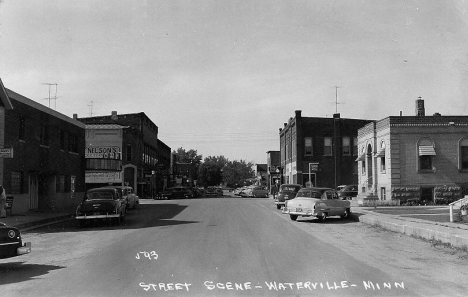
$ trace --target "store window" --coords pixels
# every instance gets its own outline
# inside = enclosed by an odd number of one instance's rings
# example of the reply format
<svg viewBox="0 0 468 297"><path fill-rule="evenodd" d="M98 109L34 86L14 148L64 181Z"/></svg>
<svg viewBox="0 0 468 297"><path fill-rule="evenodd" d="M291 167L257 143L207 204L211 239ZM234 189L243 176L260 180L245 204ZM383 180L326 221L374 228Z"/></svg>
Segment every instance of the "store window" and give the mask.
<svg viewBox="0 0 468 297"><path fill-rule="evenodd" d="M357 137L353 137L353 155L356 156L358 155L358 139Z"/></svg>

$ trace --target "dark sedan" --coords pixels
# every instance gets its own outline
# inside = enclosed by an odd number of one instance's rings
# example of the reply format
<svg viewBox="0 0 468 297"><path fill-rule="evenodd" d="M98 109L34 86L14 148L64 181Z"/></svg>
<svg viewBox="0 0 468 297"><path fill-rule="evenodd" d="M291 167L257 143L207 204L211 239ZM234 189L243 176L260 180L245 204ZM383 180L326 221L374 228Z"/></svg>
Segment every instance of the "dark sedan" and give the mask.
<svg viewBox="0 0 468 297"><path fill-rule="evenodd" d="M295 197L298 192L303 186L299 184L284 184L280 186L275 202L277 209L282 209L280 208L284 207L286 201L295 198Z"/></svg>
<svg viewBox="0 0 468 297"><path fill-rule="evenodd" d="M19 229L14 227L10 227L5 224L0 222L0 259L8 258L26 254L31 252L31 242L23 242Z"/></svg>
<svg viewBox="0 0 468 297"><path fill-rule="evenodd" d="M109 220L119 224L125 219L126 209L126 201L125 197L122 197L118 189L110 187L105 187L101 188L98 188L87 190L83 200L77 208L76 213L76 218L82 227L86 221L95 220Z"/></svg>

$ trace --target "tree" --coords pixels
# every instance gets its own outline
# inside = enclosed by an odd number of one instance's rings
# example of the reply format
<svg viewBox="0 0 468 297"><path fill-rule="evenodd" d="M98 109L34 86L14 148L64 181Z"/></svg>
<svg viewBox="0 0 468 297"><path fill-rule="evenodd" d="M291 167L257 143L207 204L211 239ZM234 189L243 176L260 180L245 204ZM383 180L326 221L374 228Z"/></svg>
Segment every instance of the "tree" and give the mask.
<svg viewBox="0 0 468 297"><path fill-rule="evenodd" d="M233 161L228 161L225 166L223 172L223 180L225 184L229 187L234 187L243 186L246 181L247 180L253 177L254 173L253 168L253 164L244 160L239 161L235 160Z"/></svg>
<svg viewBox="0 0 468 297"><path fill-rule="evenodd" d="M211 186L217 186L223 184L223 174L224 168L228 161L224 156L210 156L205 158L203 163L199 166L198 173L198 183L206 187Z"/></svg>
<svg viewBox="0 0 468 297"><path fill-rule="evenodd" d="M176 150L178 151L173 151L173 153L177 156L178 160L177 161L181 163L189 163L193 164L197 166L201 164L202 156L203 155L198 155L197 150L191 149L187 151L181 147Z"/></svg>

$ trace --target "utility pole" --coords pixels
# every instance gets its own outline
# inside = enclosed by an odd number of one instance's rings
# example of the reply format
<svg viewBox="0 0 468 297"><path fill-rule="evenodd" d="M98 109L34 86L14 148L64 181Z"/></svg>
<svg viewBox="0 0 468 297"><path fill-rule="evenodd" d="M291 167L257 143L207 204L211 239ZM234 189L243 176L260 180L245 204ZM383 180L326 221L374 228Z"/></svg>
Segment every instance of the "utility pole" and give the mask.
<svg viewBox="0 0 468 297"><path fill-rule="evenodd" d="M335 97L335 113L339 113L337 111L337 107L339 103L338 102L338 88L341 88L337 86L335 86L336 91L335 94L336 92Z"/></svg>
<svg viewBox="0 0 468 297"><path fill-rule="evenodd" d="M54 100L55 100L55 105L54 109L56 110L56 106L57 92L57 88L58 84L56 83L43 83L43 85L48 85L49 89L49 94L48 98L43 98L43 100L48 100L49 102L49 108L51 107L50 104L51 102L49 101ZM55 96L53 97L51 97L51 86L52 86L55 85Z"/></svg>

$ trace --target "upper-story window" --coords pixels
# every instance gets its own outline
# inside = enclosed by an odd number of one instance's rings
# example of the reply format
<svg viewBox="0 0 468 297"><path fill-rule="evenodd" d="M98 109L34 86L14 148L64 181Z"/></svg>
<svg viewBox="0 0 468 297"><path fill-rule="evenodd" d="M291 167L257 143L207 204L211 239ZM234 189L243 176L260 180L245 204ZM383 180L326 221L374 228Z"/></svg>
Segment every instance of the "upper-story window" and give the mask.
<svg viewBox="0 0 468 297"><path fill-rule="evenodd" d="M305 139L305 143L304 154L307 155L313 155L313 154L312 137L306 137Z"/></svg>
<svg viewBox="0 0 468 297"><path fill-rule="evenodd" d="M20 115L19 120L19 140L25 140L25 117L22 115Z"/></svg>
<svg viewBox="0 0 468 297"><path fill-rule="evenodd" d="M46 146L48 146L49 132L48 126L44 125L40 125L40 144Z"/></svg>
<svg viewBox="0 0 468 297"><path fill-rule="evenodd" d="M342 154L347 156L351 155L351 148L350 137L343 137L342 140Z"/></svg>
<svg viewBox="0 0 468 297"><path fill-rule="evenodd" d="M78 153L78 139L76 135L70 134L69 135L68 151L71 152Z"/></svg>
<svg viewBox="0 0 468 297"><path fill-rule="evenodd" d="M423 171L428 170L433 170L433 158L436 154L435 152L433 140L428 138L424 138L419 140L418 145L419 165L418 169Z"/></svg>
<svg viewBox="0 0 468 297"><path fill-rule="evenodd" d="M465 138L460 141L459 155L460 165L459 165L461 170L468 170L468 138Z"/></svg>
<svg viewBox="0 0 468 297"><path fill-rule="evenodd" d="M60 130L60 148L61 150L65 150L65 135L66 135L64 130Z"/></svg>
<svg viewBox="0 0 468 297"><path fill-rule="evenodd" d="M356 156L357 156L359 152L358 151L358 139L357 137L353 137L353 155Z"/></svg>
<svg viewBox="0 0 468 297"><path fill-rule="evenodd" d="M378 153L376 157L378 157L380 160L380 171L383 173L387 172L386 171L386 157L385 152L386 148L385 141L382 140L380 143L380 148Z"/></svg>
<svg viewBox="0 0 468 297"><path fill-rule="evenodd" d="M324 140L324 155L329 156L333 155L332 154L332 138L330 137L325 137Z"/></svg>

